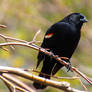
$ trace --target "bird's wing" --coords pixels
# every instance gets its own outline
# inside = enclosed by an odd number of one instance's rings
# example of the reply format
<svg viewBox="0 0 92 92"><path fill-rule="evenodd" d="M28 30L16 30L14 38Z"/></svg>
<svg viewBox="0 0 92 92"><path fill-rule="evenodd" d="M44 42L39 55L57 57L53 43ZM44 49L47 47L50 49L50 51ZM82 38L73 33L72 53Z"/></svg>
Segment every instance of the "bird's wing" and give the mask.
<svg viewBox="0 0 92 92"><path fill-rule="evenodd" d="M63 37L66 32L64 34L64 31L66 31L66 24L62 22L59 23L59 22L55 24L50 27L47 31L44 37L44 39L41 46L43 48L49 49L52 50L50 49L56 45L55 41L57 32L58 31L62 31L62 34L60 34L60 38L62 41L64 37ZM45 57L44 53L40 52L38 54L38 60L36 68L38 67L41 62ZM64 26L65 26L65 27L64 28Z"/></svg>
<svg viewBox="0 0 92 92"><path fill-rule="evenodd" d="M44 58L44 54L41 52L39 52L38 55L37 59L38 58L36 69L37 68L38 68L39 65Z"/></svg>
<svg viewBox="0 0 92 92"><path fill-rule="evenodd" d="M52 44L50 43L49 42L49 38L51 41L51 39L53 36L54 35L54 31L53 27L50 27L47 31L44 37L43 41L41 45L42 48L50 49L50 48ZM38 67L41 62L45 57L44 53L40 52L38 54L38 58L37 56L38 59L36 68L38 68Z"/></svg>

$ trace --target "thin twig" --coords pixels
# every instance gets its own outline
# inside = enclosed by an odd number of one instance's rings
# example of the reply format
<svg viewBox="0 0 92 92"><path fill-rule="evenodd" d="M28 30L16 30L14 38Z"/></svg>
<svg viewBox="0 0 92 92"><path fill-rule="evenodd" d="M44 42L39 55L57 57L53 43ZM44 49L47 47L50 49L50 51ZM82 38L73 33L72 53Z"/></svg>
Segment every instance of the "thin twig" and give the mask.
<svg viewBox="0 0 92 92"><path fill-rule="evenodd" d="M13 90L17 89L24 92L26 92L28 91L14 84L2 76L0 74L0 78L4 81L9 85L15 89ZM12 92L12 91L9 86L9 91ZM31 92L31 91L30 90L30 92Z"/></svg>
<svg viewBox="0 0 92 92"><path fill-rule="evenodd" d="M34 36L32 41L27 43L30 43L28 44L37 43L41 43L41 41L37 41L36 39L39 34L40 34L41 30L42 29L39 29Z"/></svg>
<svg viewBox="0 0 92 92"><path fill-rule="evenodd" d="M5 40L6 39L16 41L26 43L28 43L28 41L18 39L10 37L0 34L0 37L4 39Z"/></svg>
<svg viewBox="0 0 92 92"><path fill-rule="evenodd" d="M41 30L40 28L34 36L32 41L36 41L37 36L40 34Z"/></svg>
<svg viewBox="0 0 92 92"><path fill-rule="evenodd" d="M9 46L12 51L16 50L15 49L14 46L11 45ZM8 44L8 39L6 39L5 40Z"/></svg>
<svg viewBox="0 0 92 92"><path fill-rule="evenodd" d="M80 78L79 80L82 86L85 91L89 91L88 90L81 80Z"/></svg>
<svg viewBox="0 0 92 92"><path fill-rule="evenodd" d="M92 85L92 81L90 81L90 79L84 74L77 69L78 68L72 67L73 70L83 78L91 85Z"/></svg>
<svg viewBox="0 0 92 92"><path fill-rule="evenodd" d="M5 48L1 47L0 46L1 49L7 52L9 52L9 50Z"/></svg>
<svg viewBox="0 0 92 92"><path fill-rule="evenodd" d="M0 78L5 84L9 90L11 92L12 92L12 90L8 82L7 83L8 80L4 78L4 77L0 75Z"/></svg>
<svg viewBox="0 0 92 92"><path fill-rule="evenodd" d="M27 41L14 38L10 37L0 34L0 37L4 39L6 42L6 40L10 41L14 41L26 43L32 44L33 43L40 43L42 41L33 41L29 42ZM36 40L37 35L35 38Z"/></svg>
<svg viewBox="0 0 92 92"><path fill-rule="evenodd" d="M24 69L24 71L28 71L31 72L29 71L39 73L45 76L47 75L48 76L58 79L65 79L72 80L81 78L76 76L72 77L62 77L50 75L43 73L34 69Z"/></svg>
<svg viewBox="0 0 92 92"><path fill-rule="evenodd" d="M6 28L8 26L0 24L1 29L2 28Z"/></svg>
<svg viewBox="0 0 92 92"><path fill-rule="evenodd" d="M79 80L82 86L85 91L89 91L88 90L81 80L80 78L77 80ZM80 77L77 73L76 75L78 77Z"/></svg>
<svg viewBox="0 0 92 92"><path fill-rule="evenodd" d="M6 73L4 73L1 75L5 77L5 78L18 86L31 92L35 92L33 89L22 82L18 79L11 75Z"/></svg>

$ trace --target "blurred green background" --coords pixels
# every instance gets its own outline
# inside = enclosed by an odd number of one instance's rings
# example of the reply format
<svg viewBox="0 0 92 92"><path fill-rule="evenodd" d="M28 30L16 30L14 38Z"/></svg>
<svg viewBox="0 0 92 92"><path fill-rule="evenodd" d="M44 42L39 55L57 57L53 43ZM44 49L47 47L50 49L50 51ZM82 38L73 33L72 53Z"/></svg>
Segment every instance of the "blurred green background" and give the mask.
<svg viewBox="0 0 92 92"><path fill-rule="evenodd" d="M79 44L76 50L76 51L72 57L71 61L72 61L73 66L77 67L80 71L84 73L91 78L92 78L92 9L92 0L0 0L0 23L3 24L7 25L7 28L5 29L1 28L0 30L0 34L4 34L4 35L20 39L24 40L31 41L37 31L40 29L42 30L40 34L38 35L37 40L38 40L42 41L44 34L49 27L54 23L60 20L65 16L73 12L79 12L84 14L87 18L89 22L83 26L82 31L82 36ZM0 65L3 66L8 66L26 68L35 68L37 60L36 58L38 52L32 49L31 49L24 47L16 46L15 49L16 50L12 52L12 51L7 52L0 49ZM66 81L70 82L72 87L82 90L84 90L81 85L80 81L77 79L73 80L59 79L53 79L55 80L62 81ZM74 74L70 72L67 72L66 68L64 68L55 75L60 76L70 77L74 76ZM62 91L51 87L49 87L44 90L41 91L41 90L38 92L60 92ZM0 92L8 92L8 91L4 84L0 81ZM92 88L86 81L82 79L83 82L90 92L92 92ZM24 81L29 83L30 86L32 86L32 82L24 80ZM2 38L1 40L0 38L0 42L3 42ZM40 65L39 70L40 68L43 65Z"/></svg>

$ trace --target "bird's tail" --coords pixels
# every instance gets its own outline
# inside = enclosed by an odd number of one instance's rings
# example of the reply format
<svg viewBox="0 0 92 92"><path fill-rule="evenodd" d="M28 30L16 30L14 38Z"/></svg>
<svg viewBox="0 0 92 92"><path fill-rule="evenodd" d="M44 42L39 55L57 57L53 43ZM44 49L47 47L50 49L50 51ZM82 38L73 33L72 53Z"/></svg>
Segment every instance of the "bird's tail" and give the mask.
<svg viewBox="0 0 92 92"><path fill-rule="evenodd" d="M36 89L42 89L46 88L46 85L41 84L37 82L34 82L33 85Z"/></svg>
<svg viewBox="0 0 92 92"><path fill-rule="evenodd" d="M38 75L41 77L45 78L50 79L50 76L48 75L51 75L51 72L54 65L55 64L51 62L50 63L48 59L46 62L45 60L40 74ZM37 89L42 89L46 88L46 85L41 83L35 82L34 81L33 86Z"/></svg>
<svg viewBox="0 0 92 92"><path fill-rule="evenodd" d="M38 76L43 77L49 79L50 79L50 75L52 75L56 74L56 72L63 66L61 64L53 63L52 61L50 62L46 62L46 65L44 62L40 75ZM47 86L42 83L34 82L33 85L36 89L42 89L47 88L45 87Z"/></svg>
<svg viewBox="0 0 92 92"><path fill-rule="evenodd" d="M36 89L42 89L46 88L46 85L42 84L43 83L34 82L33 85ZM43 77L49 79L50 79L50 76L48 75L43 75L42 73L38 76Z"/></svg>

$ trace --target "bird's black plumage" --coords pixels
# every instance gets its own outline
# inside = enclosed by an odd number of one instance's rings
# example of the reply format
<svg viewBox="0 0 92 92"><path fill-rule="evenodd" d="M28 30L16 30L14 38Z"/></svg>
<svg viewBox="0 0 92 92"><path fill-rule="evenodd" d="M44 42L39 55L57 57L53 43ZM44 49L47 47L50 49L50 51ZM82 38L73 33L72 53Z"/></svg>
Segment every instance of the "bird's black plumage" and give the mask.
<svg viewBox="0 0 92 92"><path fill-rule="evenodd" d="M49 28L46 33L44 37L44 39L41 46L43 48L47 48L56 55L58 55L60 57L66 57L70 59L77 46L80 39L81 33L81 31L80 30L84 22L87 22L86 17L79 13L73 13L69 15L62 20L56 23ZM47 74L47 75L43 75L41 74L38 76L43 77L50 79L50 76L47 76L50 75L54 75L59 69L63 67L63 65L58 62L54 59L49 57L50 56L45 55L41 52L39 52L38 57L37 68L42 60L43 62L43 66L41 72ZM36 89L43 89L47 86L36 82L33 83L33 84Z"/></svg>

